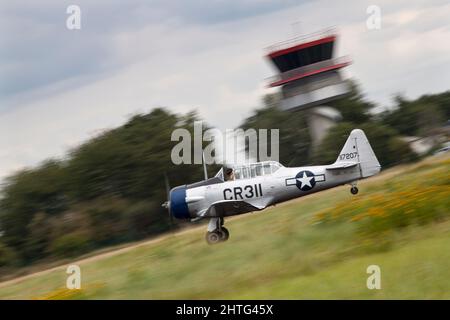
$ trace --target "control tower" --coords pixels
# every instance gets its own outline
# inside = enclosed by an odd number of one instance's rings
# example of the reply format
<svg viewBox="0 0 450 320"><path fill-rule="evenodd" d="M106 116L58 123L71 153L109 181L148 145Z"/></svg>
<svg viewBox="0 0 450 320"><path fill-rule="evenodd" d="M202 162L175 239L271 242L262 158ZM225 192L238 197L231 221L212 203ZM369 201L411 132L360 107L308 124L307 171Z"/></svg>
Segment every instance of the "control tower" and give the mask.
<svg viewBox="0 0 450 320"><path fill-rule="evenodd" d="M351 63L348 56L335 57L334 53L336 44L337 34L335 29L326 29L315 33L294 38L284 42L276 44L267 48L267 56L276 68L279 73L269 79L269 87L280 87L282 95L281 109L288 112L297 111L306 112L313 146L317 146L325 135L328 129L336 123L341 117L338 111L325 105L326 103L344 96L349 92L349 83L341 77L340 70Z"/></svg>

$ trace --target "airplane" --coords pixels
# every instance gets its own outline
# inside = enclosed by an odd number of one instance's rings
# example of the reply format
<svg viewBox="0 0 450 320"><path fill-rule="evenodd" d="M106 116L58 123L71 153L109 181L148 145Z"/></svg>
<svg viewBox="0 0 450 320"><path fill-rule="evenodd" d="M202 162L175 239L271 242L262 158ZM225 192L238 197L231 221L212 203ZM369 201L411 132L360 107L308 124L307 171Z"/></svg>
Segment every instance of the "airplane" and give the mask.
<svg viewBox="0 0 450 320"><path fill-rule="evenodd" d="M228 240L229 232L224 226L224 218L261 210L279 203L327 189L346 184L352 185L350 190L353 195L358 194L357 181L378 174L382 168L364 132L359 129L353 129L350 134L336 160L333 164L327 165L300 167L286 167L275 161L267 161L242 165L226 168L222 167L214 177L208 179L205 166L205 180L191 184L183 185L170 189L166 178L168 200L162 206L168 209L170 218L197 220L209 219L205 238L208 244L215 244Z"/></svg>

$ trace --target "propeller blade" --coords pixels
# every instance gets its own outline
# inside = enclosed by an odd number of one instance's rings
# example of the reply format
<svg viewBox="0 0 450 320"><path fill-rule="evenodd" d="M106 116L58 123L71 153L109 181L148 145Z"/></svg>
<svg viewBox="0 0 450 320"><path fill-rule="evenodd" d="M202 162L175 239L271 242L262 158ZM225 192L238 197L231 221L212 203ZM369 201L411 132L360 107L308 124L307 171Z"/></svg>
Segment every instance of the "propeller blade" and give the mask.
<svg viewBox="0 0 450 320"><path fill-rule="evenodd" d="M208 178L206 163L205 158L204 151L202 151L202 155L204 174L204 179L207 180Z"/></svg>
<svg viewBox="0 0 450 320"><path fill-rule="evenodd" d="M170 186L167 174L165 172L164 176L165 180L166 194L167 201L163 203L163 205L162 206L166 208L168 211L171 228L173 225L173 217L171 212L170 203Z"/></svg>
<svg viewBox="0 0 450 320"><path fill-rule="evenodd" d="M170 187L168 177L166 173L164 175L165 180L166 194L167 199L169 200L170 194Z"/></svg>

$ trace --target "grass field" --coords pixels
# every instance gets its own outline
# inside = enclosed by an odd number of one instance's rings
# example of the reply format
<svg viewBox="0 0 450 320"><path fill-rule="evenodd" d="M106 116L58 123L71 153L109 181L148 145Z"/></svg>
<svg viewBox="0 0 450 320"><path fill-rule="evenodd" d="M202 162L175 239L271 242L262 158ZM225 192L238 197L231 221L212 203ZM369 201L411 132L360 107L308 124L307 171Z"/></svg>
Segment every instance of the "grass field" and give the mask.
<svg viewBox="0 0 450 320"><path fill-rule="evenodd" d="M446 156L428 158L417 164L390 169L373 178L360 182L358 196L351 196L348 185L326 191L280 205L261 212L242 216L227 220L226 225L231 234L229 241L215 246L208 246L204 240L204 227L166 236L143 244L74 263L80 265L82 274L82 290L65 290L66 277L65 266L0 284L0 299L263 299L382 299L450 299L450 158ZM366 286L367 277L366 268L374 264L381 268L381 290L369 290ZM366 214L368 204L371 210Z"/></svg>

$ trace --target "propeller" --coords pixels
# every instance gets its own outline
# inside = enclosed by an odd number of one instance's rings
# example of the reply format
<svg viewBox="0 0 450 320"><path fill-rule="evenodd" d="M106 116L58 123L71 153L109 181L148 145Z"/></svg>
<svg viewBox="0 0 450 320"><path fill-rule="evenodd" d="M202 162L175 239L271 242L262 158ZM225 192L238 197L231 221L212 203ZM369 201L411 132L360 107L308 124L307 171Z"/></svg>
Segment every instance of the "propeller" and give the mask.
<svg viewBox="0 0 450 320"><path fill-rule="evenodd" d="M173 225L173 217L171 212L170 203L170 187L168 177L166 173L165 172L164 176L166 191L166 196L167 200L162 204L162 207L167 209L168 211L171 228Z"/></svg>
<svg viewBox="0 0 450 320"><path fill-rule="evenodd" d="M206 164L204 151L202 151L202 158L204 173L204 179L207 180L208 178L207 169Z"/></svg>

